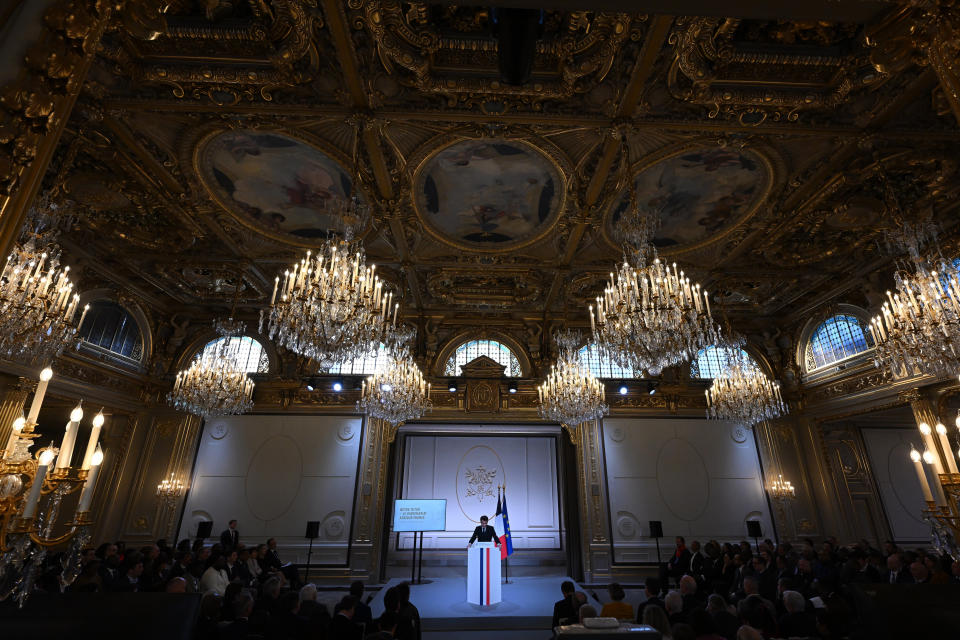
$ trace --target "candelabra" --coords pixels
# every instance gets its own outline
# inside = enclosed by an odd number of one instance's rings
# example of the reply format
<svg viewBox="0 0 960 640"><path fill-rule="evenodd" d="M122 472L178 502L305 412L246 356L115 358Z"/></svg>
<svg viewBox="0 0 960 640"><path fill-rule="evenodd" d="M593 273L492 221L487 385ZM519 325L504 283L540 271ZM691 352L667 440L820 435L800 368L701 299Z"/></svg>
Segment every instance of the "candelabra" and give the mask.
<svg viewBox="0 0 960 640"><path fill-rule="evenodd" d="M409 420L418 419L433 409L430 397L431 384L425 381L421 371L407 351L394 356L385 371L370 376L362 382L361 397L357 404L357 409L369 416L382 419L396 427Z"/></svg>
<svg viewBox="0 0 960 640"><path fill-rule="evenodd" d="M239 363L238 352L246 325L231 318L215 321L214 326L221 338L212 354L199 355L187 369L180 371L177 375L173 389L167 396L169 403L176 408L207 418L214 416L243 414L252 408L254 383Z"/></svg>
<svg viewBox="0 0 960 640"><path fill-rule="evenodd" d="M21 239L8 258L0 276L0 351L5 357L28 363L50 363L70 344L75 343L77 331L88 309L84 307L82 316L76 322L76 313L80 296L75 294L69 276L70 267L60 267L61 250L55 243L58 233L57 217L63 217L57 206L42 198L31 211L27 226Z"/></svg>
<svg viewBox="0 0 960 640"><path fill-rule="evenodd" d="M261 312L261 332L266 324L269 337L293 352L317 360L323 368L371 354L382 343L394 348L392 332L395 328L399 304L393 303L393 292L387 292L383 282L375 273L375 265L367 266L365 253L359 243L346 239L330 239L315 256L309 251L305 258L284 273L283 283L276 277L269 308Z"/></svg>
<svg viewBox="0 0 960 640"><path fill-rule="evenodd" d="M558 359L551 369L545 381L538 387L539 415L548 420L558 422L567 430L574 444L578 443L577 426L583 422L600 418L608 412L609 408L605 401L605 391L603 383L592 375L588 368L581 363L578 351L580 336L573 332L568 331L554 336L558 347Z"/></svg>
<svg viewBox="0 0 960 640"><path fill-rule="evenodd" d="M789 480L784 480L782 474L778 474L778 479L772 482L769 491L771 497L781 501L793 499L796 495L795 488Z"/></svg>
<svg viewBox="0 0 960 640"><path fill-rule="evenodd" d="M47 446L32 456L30 449L38 434L33 431L52 371L46 368L42 373L28 415L15 420L0 465L0 584L6 585L0 591L0 601L13 596L21 608L32 591L38 571L42 568L48 549L67 545L61 577L64 584L71 584L80 571L80 551L89 544L92 521L90 510L103 455L98 442L104 419L102 411L94 417L90 435L81 465L74 468L71 463L83 411L80 404L71 412L60 447ZM60 513L64 498L79 491L80 495L73 516L61 522Z"/></svg>
<svg viewBox="0 0 960 640"><path fill-rule="evenodd" d="M187 489L186 484L177 477L175 472L171 472L169 478L165 478L157 485L156 494L159 499L162 506L169 511L168 518L168 538L172 533L174 523L173 514L180 499L184 496Z"/></svg>
<svg viewBox="0 0 960 640"><path fill-rule="evenodd" d="M779 383L771 380L752 362L747 359L740 349L726 350L730 355L722 371L714 378L710 388L705 391L708 418L737 421L749 427L763 420L771 419L784 415L788 410L781 396Z"/></svg>

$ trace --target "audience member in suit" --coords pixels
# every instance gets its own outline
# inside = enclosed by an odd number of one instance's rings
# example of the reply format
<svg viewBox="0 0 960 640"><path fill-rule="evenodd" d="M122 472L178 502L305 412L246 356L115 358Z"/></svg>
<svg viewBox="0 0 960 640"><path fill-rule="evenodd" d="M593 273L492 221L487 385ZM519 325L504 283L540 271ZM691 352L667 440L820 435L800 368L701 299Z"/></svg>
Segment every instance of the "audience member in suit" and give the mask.
<svg viewBox="0 0 960 640"><path fill-rule="evenodd" d="M237 519L229 520L228 528L221 533L220 538L220 542L225 552L233 549L237 549L239 545L239 534L237 528Z"/></svg>
<svg viewBox="0 0 960 640"><path fill-rule="evenodd" d="M226 559L225 564L225 569L229 581L232 582L239 578L239 573L238 554L236 550L227 552L225 555Z"/></svg>
<svg viewBox="0 0 960 640"><path fill-rule="evenodd" d="M68 588L69 592L100 592L104 591L104 586L100 571L101 562L98 559L85 563L80 574Z"/></svg>
<svg viewBox="0 0 960 640"><path fill-rule="evenodd" d="M228 624L220 628L219 637L220 640L245 640L254 632L250 622L250 617L253 611L254 605L253 597L245 591L241 591L238 595L235 596L231 607L233 614L233 620Z"/></svg>
<svg viewBox="0 0 960 640"><path fill-rule="evenodd" d="M564 581L561 585L561 591L563 598L555 603L554 605L551 629L561 625L569 624L573 621L577 619L577 611L578 607L575 603L575 584L571 581Z"/></svg>
<svg viewBox="0 0 960 640"><path fill-rule="evenodd" d="M364 583L358 580L351 583L349 593L355 598L356 604L356 609L353 619L354 623L369 625L372 623L372 612L367 602L363 602L364 588Z"/></svg>
<svg viewBox="0 0 960 640"><path fill-rule="evenodd" d="M665 609L671 625L687 622L687 612L684 611L682 594L678 591L669 591L664 598Z"/></svg>
<svg viewBox="0 0 960 640"><path fill-rule="evenodd" d="M200 605L200 614L198 618L196 637L200 640L223 640L224 636L219 631L218 627L220 619L222 596L211 593L203 596ZM246 632L242 635L236 635L226 636L230 640L246 638Z"/></svg>
<svg viewBox="0 0 960 640"><path fill-rule="evenodd" d="M193 560L193 555L188 551L177 551L174 557L174 563L170 570L170 577L183 577L188 573L189 567Z"/></svg>
<svg viewBox="0 0 960 640"><path fill-rule="evenodd" d="M749 596L738 604L738 613L743 623L748 625L761 632L764 638L769 638L776 637L777 628L772 606L768 601L766 602L758 595L754 594Z"/></svg>
<svg viewBox="0 0 960 640"><path fill-rule="evenodd" d="M396 587L400 602L398 612L401 619L401 625L404 618L408 620L413 630L413 640L421 640L422 636L421 621L419 611L416 606L410 602L410 588L409 583L404 582Z"/></svg>
<svg viewBox="0 0 960 640"><path fill-rule="evenodd" d="M278 571L282 568L283 563L279 556L277 548L276 538L271 538L267 540L265 552L264 553L264 564L267 571Z"/></svg>
<svg viewBox="0 0 960 640"><path fill-rule="evenodd" d="M244 585L249 586L253 581L253 576L250 569L250 550L242 547L237 554L232 580L233 579L239 580Z"/></svg>
<svg viewBox="0 0 960 640"><path fill-rule="evenodd" d="M311 583L306 585L301 588L299 593L300 601L300 610L299 615L306 620L310 637L315 638L324 638L330 623L330 616L326 606L317 600L317 589L315 585ZM354 614L354 621L356 624L357 618Z"/></svg>
<svg viewBox="0 0 960 640"><path fill-rule="evenodd" d="M664 609L659 606L652 605L644 608L643 617L641 623L652 627L661 633L662 638L671 638L671 623Z"/></svg>
<svg viewBox="0 0 960 640"><path fill-rule="evenodd" d="M913 579L908 570L903 567L903 560L899 553L894 553L887 558L887 564L888 572L885 578L884 582L892 584L905 584L912 583Z"/></svg>
<svg viewBox="0 0 960 640"><path fill-rule="evenodd" d="M385 611L377 620L378 631L372 634L366 636L365 640L393 640L396 636L396 630L398 625L399 617L395 612Z"/></svg>
<svg viewBox="0 0 960 640"><path fill-rule="evenodd" d="M277 640L305 640L309 637L307 622L299 615L300 607L300 598L298 592L291 591L283 594L280 598L278 614L271 619L271 635Z"/></svg>
<svg viewBox="0 0 960 640"><path fill-rule="evenodd" d="M660 597L661 586L658 578L651 576L646 578L645 583L645 592L646 600L638 604L637 613L637 623L643 623L644 607L651 606L657 606L663 609L664 605L663 601Z"/></svg>
<svg viewBox="0 0 960 640"><path fill-rule="evenodd" d="M770 566L768 558L770 556L764 552L753 557L752 562L753 569L758 579L758 584L759 594L767 600L772 601L776 599L777 587L777 573L775 567Z"/></svg>
<svg viewBox="0 0 960 640"><path fill-rule="evenodd" d="M780 619L778 623L780 636L787 638L798 637L815 637L819 636L817 628L815 615L807 611L807 602L803 595L795 591L785 591L783 595L783 601L786 612Z"/></svg>
<svg viewBox="0 0 960 640"><path fill-rule="evenodd" d="M414 628L412 619L401 611L401 604L402 604L399 586L389 588L384 596L384 603L385 611L389 611L397 614L397 624L394 636L400 640L413 640L416 632Z"/></svg>
<svg viewBox="0 0 960 640"><path fill-rule="evenodd" d="M330 626L329 633L329 637L339 640L359 640L363 637L361 628L353 622L353 616L355 612L356 604L356 599L350 595L346 595L340 602L337 607L337 611L333 617Z"/></svg>
<svg viewBox="0 0 960 640"><path fill-rule="evenodd" d="M669 573L671 577L678 578L688 572L690 567L690 552L686 547L684 538L681 536L676 536L676 546L675 551L668 562Z"/></svg>
<svg viewBox="0 0 960 640"><path fill-rule="evenodd" d="M708 599L707 610L713 621L717 633L728 640L733 640L736 636L740 623L737 617L730 610L722 595L717 594L711 594Z"/></svg>
<svg viewBox="0 0 960 640"><path fill-rule="evenodd" d="M702 608L704 604L698 590L698 586L697 582L693 576L687 575L681 578L679 584L679 592L683 601L683 609L686 614L695 609Z"/></svg>
<svg viewBox="0 0 960 640"><path fill-rule="evenodd" d="M690 551L690 556L688 573L695 578L698 584L701 584L704 578L704 567L705 557L701 550L701 545L699 541L695 540L691 542Z"/></svg>
<svg viewBox="0 0 960 640"><path fill-rule="evenodd" d="M913 582L918 584L925 583L929 583L930 575L928 568L922 561L919 560L911 563L909 570Z"/></svg>
<svg viewBox="0 0 960 640"><path fill-rule="evenodd" d="M135 592L139 590L139 581L144 569L142 558L138 553L131 553L123 562L117 576L110 585L110 590L117 592Z"/></svg>

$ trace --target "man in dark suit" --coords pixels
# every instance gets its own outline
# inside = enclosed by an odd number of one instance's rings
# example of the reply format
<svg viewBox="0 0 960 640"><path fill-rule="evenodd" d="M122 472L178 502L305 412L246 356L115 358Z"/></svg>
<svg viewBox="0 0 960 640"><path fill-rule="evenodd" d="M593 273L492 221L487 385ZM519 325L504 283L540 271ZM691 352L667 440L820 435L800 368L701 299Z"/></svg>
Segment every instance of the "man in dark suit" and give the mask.
<svg viewBox="0 0 960 640"><path fill-rule="evenodd" d="M346 640L359 640L362 636L362 631L361 627L355 624L352 619L355 612L356 601L353 596L347 595L341 601L338 605L337 610L331 621L328 637Z"/></svg>
<svg viewBox="0 0 960 640"><path fill-rule="evenodd" d="M638 605L637 610L637 622L642 624L644 611L647 606L654 605L664 609L664 601L660 598L661 588L660 580L656 577L651 576L646 578L645 583L645 592L646 600Z"/></svg>
<svg viewBox="0 0 960 640"><path fill-rule="evenodd" d="M686 548L683 536L677 536L675 553L668 562L670 576L678 579L683 575L689 571L690 565L690 551Z"/></svg>
<svg viewBox="0 0 960 640"><path fill-rule="evenodd" d="M475 541L484 542L489 542L491 541L498 545L500 544L499 538L493 528L488 525L488 517L484 515L480 519L480 526L476 527L468 543L469 548Z"/></svg>
<svg viewBox="0 0 960 640"><path fill-rule="evenodd" d="M553 613L551 629L563 624L568 624L570 620L574 623L578 621L578 604L575 600L576 587L572 581L564 581L561 585L561 591L564 598L555 603Z"/></svg>
<svg viewBox="0 0 960 640"><path fill-rule="evenodd" d="M239 542L239 535L237 529L237 519L229 520L228 528L221 533L220 540L225 552L229 552L231 550L237 549Z"/></svg>
<svg viewBox="0 0 960 640"><path fill-rule="evenodd" d="M884 576L884 582L892 584L906 584L913 583L914 581L909 571L903 567L903 563L902 558L899 553L894 553L887 558L887 563L888 571L886 576Z"/></svg>

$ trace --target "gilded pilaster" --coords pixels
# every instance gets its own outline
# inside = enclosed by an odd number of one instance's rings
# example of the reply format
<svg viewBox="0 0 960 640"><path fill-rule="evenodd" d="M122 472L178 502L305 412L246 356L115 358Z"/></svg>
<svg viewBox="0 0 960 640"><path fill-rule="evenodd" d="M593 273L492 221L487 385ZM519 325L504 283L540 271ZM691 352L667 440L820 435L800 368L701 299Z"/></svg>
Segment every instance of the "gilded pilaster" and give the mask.
<svg viewBox="0 0 960 640"><path fill-rule="evenodd" d="M361 448L360 471L355 499L355 519L352 535L350 557L350 571L354 578L365 580L377 579L380 564L381 544L386 505L386 479L391 445L397 430L381 420L367 417L365 421Z"/></svg>
<svg viewBox="0 0 960 640"><path fill-rule="evenodd" d="M24 413L24 405L28 394L35 388L35 384L25 378L19 378L7 375L3 375L0 379L0 442L5 443L9 437L12 422Z"/></svg>
<svg viewBox="0 0 960 640"><path fill-rule="evenodd" d="M611 547L609 507L601 425L599 421L589 421L579 425L577 439L573 440L578 452L578 483L581 520L581 538L584 578L588 582L597 580L604 581L609 578L611 566Z"/></svg>

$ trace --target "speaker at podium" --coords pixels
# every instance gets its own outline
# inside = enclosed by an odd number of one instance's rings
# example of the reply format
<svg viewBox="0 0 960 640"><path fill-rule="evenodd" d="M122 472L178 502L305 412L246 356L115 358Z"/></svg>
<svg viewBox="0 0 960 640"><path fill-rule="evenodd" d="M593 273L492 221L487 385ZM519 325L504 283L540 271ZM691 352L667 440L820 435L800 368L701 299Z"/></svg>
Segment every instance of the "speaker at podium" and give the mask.
<svg viewBox="0 0 960 640"><path fill-rule="evenodd" d="M476 542L467 550L468 558L467 601L472 604L483 606L493 605L501 602L501 555L500 550L494 542Z"/></svg>

